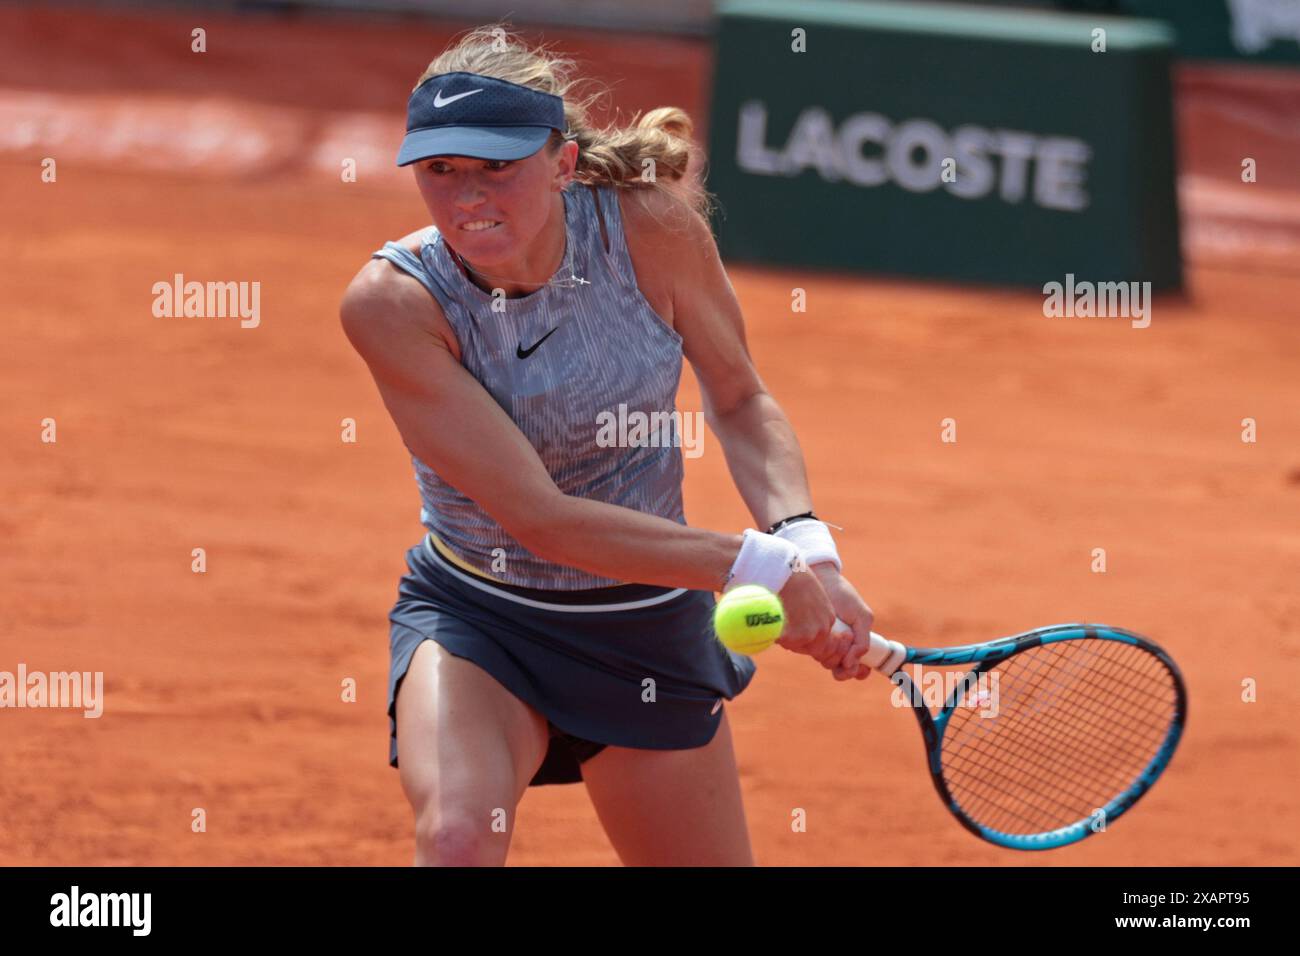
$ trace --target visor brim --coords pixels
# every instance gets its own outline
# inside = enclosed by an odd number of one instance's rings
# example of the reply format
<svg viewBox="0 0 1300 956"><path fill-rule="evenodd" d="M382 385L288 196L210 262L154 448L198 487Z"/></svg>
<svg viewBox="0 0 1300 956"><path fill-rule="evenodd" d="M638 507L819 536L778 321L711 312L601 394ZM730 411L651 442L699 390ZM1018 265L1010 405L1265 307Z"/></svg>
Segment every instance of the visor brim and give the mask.
<svg viewBox="0 0 1300 956"><path fill-rule="evenodd" d="M553 131L548 126L520 126L516 127L443 127L413 130L407 133L400 147L396 164L401 167L423 159L441 155L458 156L494 160L518 160L530 156L543 146Z"/></svg>

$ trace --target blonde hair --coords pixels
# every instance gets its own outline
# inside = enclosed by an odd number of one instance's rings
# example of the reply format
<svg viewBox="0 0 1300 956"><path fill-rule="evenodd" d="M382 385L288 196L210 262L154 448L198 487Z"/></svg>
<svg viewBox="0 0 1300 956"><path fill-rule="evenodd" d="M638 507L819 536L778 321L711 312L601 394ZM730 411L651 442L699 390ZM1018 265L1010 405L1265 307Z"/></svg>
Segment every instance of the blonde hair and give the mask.
<svg viewBox="0 0 1300 956"><path fill-rule="evenodd" d="M504 20L472 29L432 61L417 81L416 88L432 77L453 72L478 73L561 97L569 130L567 137L555 129L544 148L554 155L566 139L576 140L579 149L574 178L581 183L633 190L654 190L669 196L708 221L715 208L714 196L703 186L706 161L703 148L692 139L693 123L688 113L677 107L661 107L633 116L631 125L591 126L590 108L610 94L607 88L593 80L575 77L577 62L551 51L544 45L531 46ZM654 178L642 178L647 166Z"/></svg>

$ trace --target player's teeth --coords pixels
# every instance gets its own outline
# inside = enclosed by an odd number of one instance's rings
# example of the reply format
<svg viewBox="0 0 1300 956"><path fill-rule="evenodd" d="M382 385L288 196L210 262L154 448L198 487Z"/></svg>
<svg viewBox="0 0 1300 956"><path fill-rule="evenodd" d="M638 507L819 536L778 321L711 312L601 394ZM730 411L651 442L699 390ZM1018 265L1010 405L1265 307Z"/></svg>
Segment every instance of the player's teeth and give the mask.
<svg viewBox="0 0 1300 956"><path fill-rule="evenodd" d="M500 225L498 221L483 220L469 223L462 225L462 229L468 231L480 231Z"/></svg>

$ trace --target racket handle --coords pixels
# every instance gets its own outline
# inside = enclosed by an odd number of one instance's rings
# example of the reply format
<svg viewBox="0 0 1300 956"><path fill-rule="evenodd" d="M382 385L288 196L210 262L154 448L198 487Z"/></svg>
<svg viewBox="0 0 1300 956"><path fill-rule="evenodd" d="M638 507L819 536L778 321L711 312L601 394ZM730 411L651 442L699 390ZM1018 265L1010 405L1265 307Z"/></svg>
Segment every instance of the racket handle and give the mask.
<svg viewBox="0 0 1300 956"><path fill-rule="evenodd" d="M871 668L887 676L892 675L906 660L907 650L904 645L887 639L873 631L869 635L869 647L860 660ZM852 635L852 629L837 617L831 632L837 635Z"/></svg>

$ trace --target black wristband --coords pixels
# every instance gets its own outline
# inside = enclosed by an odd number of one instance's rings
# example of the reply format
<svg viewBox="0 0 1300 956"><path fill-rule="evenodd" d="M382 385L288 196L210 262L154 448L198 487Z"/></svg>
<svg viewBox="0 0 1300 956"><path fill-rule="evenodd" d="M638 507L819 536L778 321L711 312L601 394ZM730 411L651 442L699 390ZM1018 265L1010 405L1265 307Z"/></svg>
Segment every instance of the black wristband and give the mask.
<svg viewBox="0 0 1300 956"><path fill-rule="evenodd" d="M787 517L777 522L770 527L766 533L773 534L786 525L799 520L809 519L810 520L819 520L812 510L807 512L798 514Z"/></svg>

